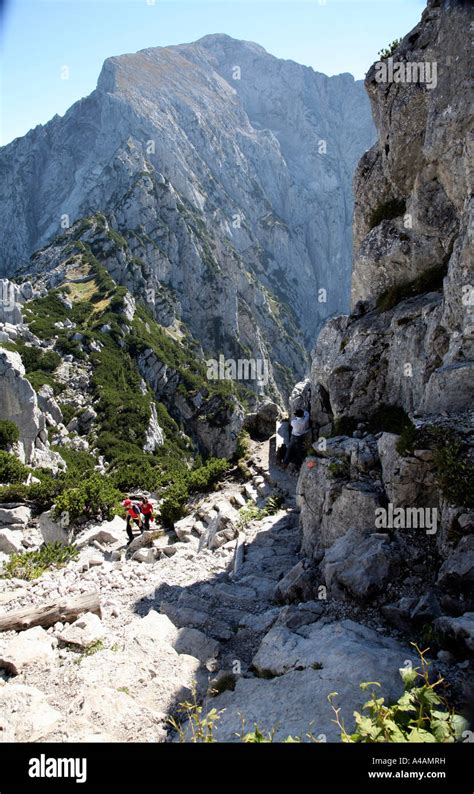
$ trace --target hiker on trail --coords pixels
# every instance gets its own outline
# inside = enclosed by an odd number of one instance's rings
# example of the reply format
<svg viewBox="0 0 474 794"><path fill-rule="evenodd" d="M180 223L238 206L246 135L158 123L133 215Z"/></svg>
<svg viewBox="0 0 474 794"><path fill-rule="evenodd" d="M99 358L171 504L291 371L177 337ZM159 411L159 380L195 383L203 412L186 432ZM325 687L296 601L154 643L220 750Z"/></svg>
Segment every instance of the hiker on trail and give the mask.
<svg viewBox="0 0 474 794"><path fill-rule="evenodd" d="M125 509L127 515L126 518L126 529L130 544L133 540L132 524L134 523L137 525L141 532L143 532L142 525L141 512L139 506L133 503L128 497L122 503L122 505Z"/></svg>
<svg viewBox="0 0 474 794"><path fill-rule="evenodd" d="M283 462L283 467L286 468L289 463L301 458L303 454L304 442L305 437L310 429L310 419L308 411L299 409L294 412L294 418L290 421L291 433L289 442Z"/></svg>
<svg viewBox="0 0 474 794"><path fill-rule="evenodd" d="M153 506L151 502L145 497L141 497L140 509L144 520L145 526L145 530L148 531L150 530L150 522L154 522L154 517Z"/></svg>

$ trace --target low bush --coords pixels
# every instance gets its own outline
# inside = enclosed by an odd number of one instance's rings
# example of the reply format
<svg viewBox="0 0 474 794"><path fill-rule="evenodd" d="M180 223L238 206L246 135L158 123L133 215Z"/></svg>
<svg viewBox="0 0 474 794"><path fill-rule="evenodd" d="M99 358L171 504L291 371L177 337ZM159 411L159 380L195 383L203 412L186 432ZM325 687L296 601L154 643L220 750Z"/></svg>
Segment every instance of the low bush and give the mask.
<svg viewBox="0 0 474 794"><path fill-rule="evenodd" d="M8 561L3 567L1 576L4 578L17 578L27 580L32 580L38 578L46 570L50 568L59 568L78 556L78 549L73 546L65 546L59 543L45 544L39 550L11 555Z"/></svg>
<svg viewBox="0 0 474 794"><path fill-rule="evenodd" d="M7 420L0 420L0 449L5 450L19 440L19 430L17 426L13 421Z"/></svg>
<svg viewBox="0 0 474 794"><path fill-rule="evenodd" d="M63 513L67 513L70 523L74 523L77 519L82 518L107 520L111 519L121 498L121 494L108 477L95 473L73 487L66 487L56 500L53 518L57 520Z"/></svg>
<svg viewBox="0 0 474 794"><path fill-rule="evenodd" d="M461 441L457 441L438 448L435 453L434 463L436 471L436 480L446 500L451 504L470 508L474 507L474 462L469 456L469 447Z"/></svg>
<svg viewBox="0 0 474 794"><path fill-rule="evenodd" d="M165 525L171 526L178 520L186 515L186 504L192 493L205 492L212 488L229 467L229 462L225 459L210 459L207 463L200 467L190 471L182 472L164 491L162 503L160 509L161 518Z"/></svg>
<svg viewBox="0 0 474 794"><path fill-rule="evenodd" d="M12 454L5 451L0 451L0 483L11 484L22 483L27 477L30 471L28 467L23 464Z"/></svg>
<svg viewBox="0 0 474 794"><path fill-rule="evenodd" d="M414 449L430 449L434 451L433 466L437 483L443 495L450 504L467 507L474 507L474 494L472 486L474 479L474 461L470 453L470 448L459 434L449 428L435 425L426 425L418 429L411 423L403 429L396 446L397 452L401 455L408 456L413 455Z"/></svg>
<svg viewBox="0 0 474 794"><path fill-rule="evenodd" d="M339 459L332 462L328 465L328 469L330 473L333 477L337 479L342 478L348 479L350 476L350 465L348 459Z"/></svg>

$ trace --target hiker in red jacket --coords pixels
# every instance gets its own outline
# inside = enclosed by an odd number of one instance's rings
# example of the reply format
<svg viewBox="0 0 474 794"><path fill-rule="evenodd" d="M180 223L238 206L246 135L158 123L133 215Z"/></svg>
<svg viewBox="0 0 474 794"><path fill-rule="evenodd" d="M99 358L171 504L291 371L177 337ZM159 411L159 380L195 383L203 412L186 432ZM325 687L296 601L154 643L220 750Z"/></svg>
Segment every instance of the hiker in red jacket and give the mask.
<svg viewBox="0 0 474 794"><path fill-rule="evenodd" d="M150 522L154 521L153 505L146 497L142 497L140 507L141 512L144 518L145 526L145 530L149 532L150 526Z"/></svg>
<svg viewBox="0 0 474 794"><path fill-rule="evenodd" d="M135 504L128 498L121 502L127 514L126 519L126 529L130 544L133 540L132 523L137 524L141 532L143 531L141 513L139 506Z"/></svg>

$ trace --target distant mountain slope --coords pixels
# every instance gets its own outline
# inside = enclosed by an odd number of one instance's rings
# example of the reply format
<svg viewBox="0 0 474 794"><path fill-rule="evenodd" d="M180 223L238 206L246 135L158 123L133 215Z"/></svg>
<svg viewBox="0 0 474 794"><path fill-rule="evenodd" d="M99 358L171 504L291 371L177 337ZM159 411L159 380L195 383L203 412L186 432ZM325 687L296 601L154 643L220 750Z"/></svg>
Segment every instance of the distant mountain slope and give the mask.
<svg viewBox="0 0 474 794"><path fill-rule="evenodd" d="M303 348L310 349L324 317L348 308L351 261L352 173L361 154L372 144L375 134L364 86L347 74L329 78L297 63L277 59L257 45L214 34L192 44L152 49L106 59L94 93L72 106L63 118L56 117L0 150L0 205L4 222L0 238L0 274L10 275L27 266L32 252L63 232L65 224L101 211L122 236L131 255L125 275L119 250L113 263L116 279L133 289L152 288L150 303L162 306L162 290L173 296L173 317L157 317L161 323L181 317L206 347L229 355L241 351L275 361L280 389L291 381L288 373L301 374L307 364Z"/></svg>

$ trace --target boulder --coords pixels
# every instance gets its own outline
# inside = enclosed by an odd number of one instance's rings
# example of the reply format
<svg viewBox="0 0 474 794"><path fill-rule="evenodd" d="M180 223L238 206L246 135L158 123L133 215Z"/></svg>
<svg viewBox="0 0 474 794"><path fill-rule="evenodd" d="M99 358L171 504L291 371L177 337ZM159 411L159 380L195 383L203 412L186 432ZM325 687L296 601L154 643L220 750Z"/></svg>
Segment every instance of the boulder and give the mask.
<svg viewBox="0 0 474 794"><path fill-rule="evenodd" d="M428 381L422 403L419 411L424 414L433 414L445 412L449 414L467 410L471 407L474 400L474 361L465 361L446 364L433 372Z"/></svg>
<svg viewBox="0 0 474 794"><path fill-rule="evenodd" d="M7 554L21 553L21 552L25 551L22 541L22 533L17 531L13 531L7 528L0 529L0 552Z"/></svg>
<svg viewBox="0 0 474 794"><path fill-rule="evenodd" d="M54 424L61 424L63 420L62 412L58 404L55 399L53 389L50 385L46 384L41 387L38 393L38 403L40 408L43 413L50 417Z"/></svg>
<svg viewBox="0 0 474 794"><path fill-rule="evenodd" d="M314 571L308 560L300 560L278 583L275 589L274 595L275 601L286 603L305 601L311 600L314 596L316 585Z"/></svg>
<svg viewBox="0 0 474 794"><path fill-rule="evenodd" d="M300 509L300 521L302 528L302 552L310 559L325 549L329 547L351 527L363 529L375 528L375 510L380 504L380 492L367 482L348 482L334 475L331 469L334 459L318 459L315 465L302 465L297 486L297 502Z"/></svg>
<svg viewBox="0 0 474 794"><path fill-rule="evenodd" d="M439 493L435 481L432 459L424 460L419 457L403 457L396 451L396 445L399 439L398 435L384 432L378 440L377 446L382 468L382 473L385 489L389 500L396 507L407 507L420 505L424 507L439 506Z"/></svg>
<svg viewBox="0 0 474 794"><path fill-rule="evenodd" d="M96 541L102 544L113 544L124 540L125 526L125 521L120 516L116 516L110 521L101 523L100 525L92 527L80 535L76 540L76 547L81 548Z"/></svg>
<svg viewBox="0 0 474 794"><path fill-rule="evenodd" d="M147 615L140 620L133 623L130 628L130 637L146 637L158 643L166 643L170 644L178 637L178 630L166 614L159 613L154 610L150 610Z"/></svg>
<svg viewBox="0 0 474 794"><path fill-rule="evenodd" d="M9 742L33 742L44 741L53 732L60 722L62 717L60 712L50 706L44 693L37 688L20 684L10 683L0 687L0 725L2 741Z"/></svg>
<svg viewBox="0 0 474 794"><path fill-rule="evenodd" d="M75 646L79 648L86 649L103 639L105 635L105 629L100 618L94 614L89 612L82 615L76 620L59 633L58 638L61 643Z"/></svg>
<svg viewBox="0 0 474 794"><path fill-rule="evenodd" d="M255 411L246 415L244 425L251 435L260 438L268 438L275 434L276 424L281 416L281 408L275 403L270 401L266 401L258 404Z"/></svg>
<svg viewBox="0 0 474 794"><path fill-rule="evenodd" d="M467 612L459 617L450 617L446 616L438 617L433 624L434 633L437 640L442 647L453 651L458 655L470 657L474 654L474 612Z"/></svg>
<svg viewBox="0 0 474 794"><path fill-rule="evenodd" d="M397 545L391 541L388 535L380 533L372 533L367 530L351 529L332 546L325 554L321 567L326 585L330 594L337 597L352 597L360 601L366 601L382 593L386 586L397 574L400 568L401 560Z"/></svg>
<svg viewBox="0 0 474 794"><path fill-rule="evenodd" d="M53 519L52 514L52 510L48 510L40 515L38 526L44 541L46 543L52 544L57 542L63 545L67 545L70 543L72 532L68 524L68 518L65 514L63 518L63 522ZM64 521L64 527L62 524Z"/></svg>
<svg viewBox="0 0 474 794"><path fill-rule="evenodd" d="M132 559L139 562L149 564L153 564L157 558L156 555L157 554L156 549L152 548L141 548L134 552L132 556Z"/></svg>
<svg viewBox="0 0 474 794"><path fill-rule="evenodd" d="M473 586L474 582L474 535L467 535L462 538L454 550L445 561L442 565L438 573L437 583L441 589L445 590L451 593L465 595L474 602L473 595L474 590Z"/></svg>
<svg viewBox="0 0 474 794"><path fill-rule="evenodd" d="M414 653L399 643L351 620L327 624L315 623L299 628L297 634L282 626L274 626L263 640L252 664L263 678L238 678L234 692L225 692L209 701L209 708L225 709L216 725L215 734L217 741L236 742L242 729L242 717L245 722L245 730L252 730L255 723L264 733L275 729L275 741L281 741L289 735L305 738L309 731L318 736L323 734L328 741L338 741L339 731L333 722L334 714L327 698L331 692L337 691L336 704L341 707L341 715L349 732L353 725L353 711L360 708L367 699L367 693L360 690L359 683L366 681L379 681L382 686L380 693L391 703L402 693L402 684L398 670L408 658L416 662Z"/></svg>
<svg viewBox="0 0 474 794"><path fill-rule="evenodd" d="M31 518L31 509L23 505L11 508L0 508L0 526L21 525L27 526Z"/></svg>
<svg viewBox="0 0 474 794"><path fill-rule="evenodd" d="M293 389L289 398L289 407L292 414L297 410L305 410L309 412L311 401L311 382L308 378L296 384Z"/></svg>
<svg viewBox="0 0 474 794"><path fill-rule="evenodd" d="M183 627L177 630L177 636L173 639L171 643L175 650L180 654L187 654L196 658L205 665L210 659L214 659L219 654L219 642L210 638L202 632L196 629L188 627Z"/></svg>
<svg viewBox="0 0 474 794"><path fill-rule="evenodd" d="M2 668L12 675L18 675L26 668L32 665L39 664L44 665L51 664L54 659L53 642L51 637L41 626L36 626L18 634L5 645L4 649L0 651L0 668Z"/></svg>

